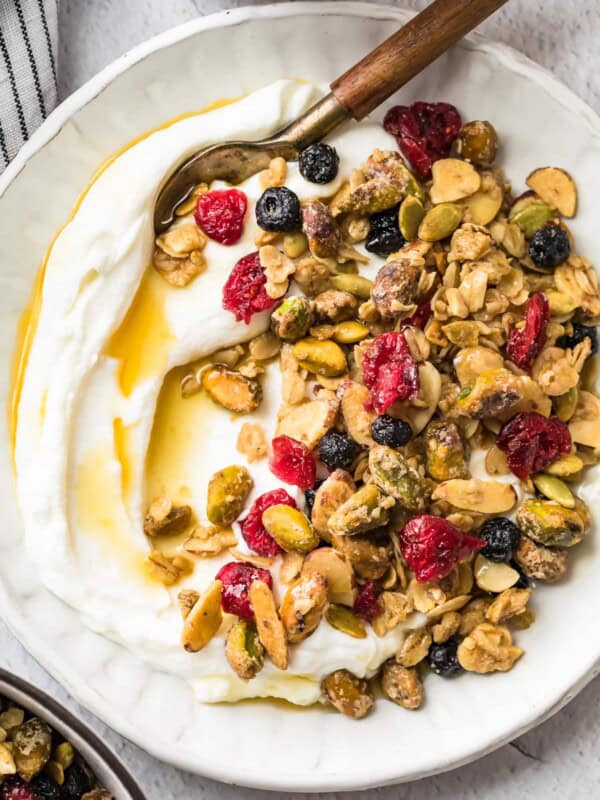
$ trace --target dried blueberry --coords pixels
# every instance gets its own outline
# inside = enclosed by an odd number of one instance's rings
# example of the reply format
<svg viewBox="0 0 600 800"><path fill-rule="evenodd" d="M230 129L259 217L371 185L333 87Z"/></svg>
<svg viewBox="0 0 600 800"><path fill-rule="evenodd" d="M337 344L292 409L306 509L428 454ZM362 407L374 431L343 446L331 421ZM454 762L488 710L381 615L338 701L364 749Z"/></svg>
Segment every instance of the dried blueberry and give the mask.
<svg viewBox="0 0 600 800"><path fill-rule="evenodd" d="M368 251L381 256L387 256L403 247L406 242L400 231L398 217L399 204L389 209L372 214L370 218L370 229L366 240L365 247Z"/></svg>
<svg viewBox="0 0 600 800"><path fill-rule="evenodd" d="M318 142L308 146L301 151L299 157L299 169L302 176L307 180L313 183L321 184L325 184L333 180L336 176L338 172L339 162L339 158L335 148L327 144Z"/></svg>
<svg viewBox="0 0 600 800"><path fill-rule="evenodd" d="M334 431L328 433L320 440L319 447L319 458L331 469L346 468L352 463L358 452L358 447L354 441L348 436L342 433Z"/></svg>
<svg viewBox="0 0 600 800"><path fill-rule="evenodd" d="M458 661L457 654L458 642L454 637L441 644L434 644L429 648L428 659L429 665L432 671L443 677L450 677L462 671L462 668Z"/></svg>
<svg viewBox="0 0 600 800"><path fill-rule="evenodd" d="M570 256L570 243L566 230L559 225L552 223L548 223L537 230L531 240L529 246L529 255L535 264L540 267L547 268L553 268L564 262Z"/></svg>
<svg viewBox="0 0 600 800"><path fill-rule="evenodd" d="M513 552L518 546L521 537L521 533L518 527L510 520L504 517L496 517L486 521L479 532L479 536L487 542L486 546L482 549L481 554L493 561L500 562L509 562L512 558Z"/></svg>
<svg viewBox="0 0 600 800"><path fill-rule="evenodd" d="M300 203L296 194L286 187L273 187L265 190L257 202L255 210L257 223L263 230L271 232L285 232L298 230L301 226L301 216Z"/></svg>
<svg viewBox="0 0 600 800"><path fill-rule="evenodd" d="M324 481L317 481L314 487L308 489L304 492L305 502L305 512L309 519L311 518L312 512L313 507L317 490Z"/></svg>
<svg viewBox="0 0 600 800"><path fill-rule="evenodd" d="M408 443L412 436L412 430L409 424L402 420L398 419L386 414L383 414L375 419L371 425L371 436L377 444L383 445L394 448L402 446Z"/></svg>
<svg viewBox="0 0 600 800"><path fill-rule="evenodd" d="M65 772L65 778L61 788L61 800L81 800L81 797L92 788L91 781L85 770L75 761Z"/></svg>
<svg viewBox="0 0 600 800"><path fill-rule="evenodd" d="M33 779L30 783L30 787L34 792L36 797L40 800L62 800L61 789L55 781L46 774L40 774Z"/></svg>
<svg viewBox="0 0 600 800"><path fill-rule="evenodd" d="M580 343L586 338L590 338L591 348L591 354L596 354L598 351L598 337L597 328L592 326L585 326L578 323L573 323L573 332L571 336L564 335L559 337L556 341L556 346L563 348L573 348Z"/></svg>

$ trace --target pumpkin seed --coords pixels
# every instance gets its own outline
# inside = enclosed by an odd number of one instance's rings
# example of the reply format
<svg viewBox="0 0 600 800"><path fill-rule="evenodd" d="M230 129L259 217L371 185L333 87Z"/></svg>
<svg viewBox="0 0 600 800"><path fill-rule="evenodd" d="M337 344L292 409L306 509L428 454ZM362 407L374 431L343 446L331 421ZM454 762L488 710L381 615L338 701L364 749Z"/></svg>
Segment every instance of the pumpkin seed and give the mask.
<svg viewBox="0 0 600 800"><path fill-rule="evenodd" d="M530 197L527 202L516 202L510 212L509 217L509 221L519 226L527 239L532 238L536 231L540 228L554 216L554 210L547 204L538 198Z"/></svg>
<svg viewBox="0 0 600 800"><path fill-rule="evenodd" d="M460 224L462 217L462 209L457 205L453 203L443 203L432 208L424 217L419 227L418 234L419 238L425 241L432 242L441 240L450 236Z"/></svg>
<svg viewBox="0 0 600 800"><path fill-rule="evenodd" d="M267 531L285 551L311 552L319 543L319 536L314 530L307 517L299 510L283 504L279 504L266 509L262 516L262 522Z"/></svg>
<svg viewBox="0 0 600 800"><path fill-rule="evenodd" d="M296 343L293 348L293 354L301 367L313 373L327 377L336 377L346 372L348 368L345 355L339 345L329 340L319 340L309 337Z"/></svg>
<svg viewBox="0 0 600 800"><path fill-rule="evenodd" d="M340 605L330 605L327 610L326 615L326 619L329 624L336 629L354 638L358 638L362 639L368 637L364 623L354 613L351 609Z"/></svg>
<svg viewBox="0 0 600 800"><path fill-rule="evenodd" d="M373 282L365 277L354 274L337 274L331 277L331 283L336 289L348 292L361 299L369 299Z"/></svg>
<svg viewBox="0 0 600 800"><path fill-rule="evenodd" d="M557 477L541 473L533 478L533 482L537 489L546 497L557 502L564 507L571 509L575 507L575 499L572 493L566 484Z"/></svg>
<svg viewBox="0 0 600 800"><path fill-rule="evenodd" d="M334 329L333 339L340 344L354 344L366 338L370 335L370 330L364 325L355 321L346 321L337 324Z"/></svg>
<svg viewBox="0 0 600 800"><path fill-rule="evenodd" d="M584 467L584 463L580 457L574 454L569 454L559 459L546 467L545 470L547 473L561 477L572 477L578 474Z"/></svg>
<svg viewBox="0 0 600 800"><path fill-rule="evenodd" d="M557 417L564 422L568 422L573 416L577 407L579 398L579 390L577 386L570 389L565 393L555 399L555 409Z"/></svg>
<svg viewBox="0 0 600 800"><path fill-rule="evenodd" d="M414 241L417 237L418 230L425 213L423 205L420 199L414 195L409 194L403 201L400 206L399 213L399 226L402 236L408 241Z"/></svg>
<svg viewBox="0 0 600 800"><path fill-rule="evenodd" d="M545 293L548 299L551 314L558 316L569 314L577 308L577 304L573 298L561 292L554 290L546 290Z"/></svg>
<svg viewBox="0 0 600 800"><path fill-rule="evenodd" d="M300 232L292 232L284 235L283 240L283 249L286 255L291 259L298 258L306 252L308 248L308 242L304 233Z"/></svg>

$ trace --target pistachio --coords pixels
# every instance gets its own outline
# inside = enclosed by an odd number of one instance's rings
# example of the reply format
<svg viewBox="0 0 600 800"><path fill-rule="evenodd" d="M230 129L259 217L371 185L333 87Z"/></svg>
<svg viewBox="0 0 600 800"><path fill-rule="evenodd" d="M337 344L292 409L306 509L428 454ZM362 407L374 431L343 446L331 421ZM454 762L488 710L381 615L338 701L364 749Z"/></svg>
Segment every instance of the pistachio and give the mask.
<svg viewBox="0 0 600 800"><path fill-rule="evenodd" d="M459 154L465 159L479 166L490 166L494 163L498 146L498 137L495 128L489 121L475 120L465 124L460 132L456 143Z"/></svg>
<svg viewBox="0 0 600 800"><path fill-rule="evenodd" d="M327 584L325 578L317 573L310 575L303 574L295 584L289 588L284 597L280 609L280 617L285 629L288 641L293 644L301 642L316 630L323 617L327 604Z"/></svg>
<svg viewBox="0 0 600 800"><path fill-rule="evenodd" d="M335 395L324 392L324 396L292 407L279 422L276 429L276 436L285 435L302 442L310 451L315 448L321 439L334 425L339 403Z"/></svg>
<svg viewBox="0 0 600 800"><path fill-rule="evenodd" d="M247 681L252 679L263 668L265 651L254 625L239 618L232 626L227 635L225 647L225 651L228 662L235 673L243 680Z"/></svg>
<svg viewBox="0 0 600 800"><path fill-rule="evenodd" d="M221 603L222 582L215 579L200 596L185 619L182 634L182 643L185 650L189 652L197 652L207 645L220 628L223 617Z"/></svg>
<svg viewBox="0 0 600 800"><path fill-rule="evenodd" d="M484 481L476 479L451 479L438 485L432 496L436 500L443 500L460 509L491 514L501 514L510 510L517 500L516 493L512 485L496 481Z"/></svg>
<svg viewBox="0 0 600 800"><path fill-rule="evenodd" d="M378 272L372 291L372 299L378 311L383 318L392 319L406 314L414 305L418 296L420 280L425 262L422 257L414 258L403 258L401 250L394 259L387 262Z"/></svg>
<svg viewBox="0 0 600 800"><path fill-rule="evenodd" d="M372 285L372 281L362 276L351 274L336 274L331 279L332 284L337 290L348 292L360 299L368 300L370 296Z"/></svg>
<svg viewBox="0 0 600 800"><path fill-rule="evenodd" d="M74 748L70 742L61 742L55 749L53 755L53 759L62 766L65 770L69 768L73 762L75 754Z"/></svg>
<svg viewBox="0 0 600 800"><path fill-rule="evenodd" d="M19 775L24 781L29 781L40 772L50 759L52 734L48 725L42 720L37 717L32 717L15 730L12 742L12 755Z"/></svg>
<svg viewBox="0 0 600 800"><path fill-rule="evenodd" d="M336 324L351 319L356 315L358 308L358 302L355 296L349 292L337 289L329 289L316 296L313 302L313 309L317 321Z"/></svg>
<svg viewBox="0 0 600 800"><path fill-rule="evenodd" d="M249 590L249 598L255 613L256 625L260 641L276 667L282 670L288 669L288 650L284 628L277 611L272 591L264 582L257 580L252 583Z"/></svg>
<svg viewBox="0 0 600 800"><path fill-rule="evenodd" d="M492 173L486 172L481 174L481 186L479 190L464 200L465 212L466 219L473 224L482 226L490 224L496 217L501 208L504 197L503 190L496 177Z"/></svg>
<svg viewBox="0 0 600 800"><path fill-rule="evenodd" d="M559 477L572 478L580 473L584 466L584 463L580 457L574 454L569 454L564 456L546 467L545 470L548 473Z"/></svg>
<svg viewBox="0 0 600 800"><path fill-rule="evenodd" d="M408 195L402 202L399 209L399 226L402 236L408 241L414 241L417 237L418 230L425 213L423 204L419 198L413 195Z"/></svg>
<svg viewBox="0 0 600 800"><path fill-rule="evenodd" d="M432 642L431 632L426 628L419 628L409 632L396 655L396 661L401 665L405 667L414 667L426 657Z"/></svg>
<svg viewBox="0 0 600 800"><path fill-rule="evenodd" d="M150 505L144 517L144 533L148 536L174 536L183 532L189 527L192 517L192 511L191 507L186 505L178 506L174 506L169 498L163 497L158 497Z"/></svg>
<svg viewBox="0 0 600 800"><path fill-rule="evenodd" d="M341 632L354 638L363 639L367 637L367 632L363 621L354 614L355 613L345 606L332 604L328 608L326 612L326 620L332 627Z"/></svg>
<svg viewBox="0 0 600 800"><path fill-rule="evenodd" d="M262 515L262 523L268 532L285 551L309 552L319 544L319 537L313 528L305 514L297 509L287 505L279 504L267 508Z"/></svg>
<svg viewBox="0 0 600 800"><path fill-rule="evenodd" d="M337 324L334 329L333 340L340 344L354 344L361 341L371 335L368 327L356 321L346 321Z"/></svg>
<svg viewBox="0 0 600 800"><path fill-rule="evenodd" d="M293 354L301 367L313 373L327 377L333 377L341 375L347 371L347 362L343 351L337 344L331 341L320 341L310 337L299 341L294 345Z"/></svg>
<svg viewBox="0 0 600 800"><path fill-rule="evenodd" d="M433 181L430 191L431 202L435 205L452 202L468 197L473 194L480 188L481 180L480 176L471 164L461 160L452 158L436 160L432 167L432 175Z"/></svg>
<svg viewBox="0 0 600 800"><path fill-rule="evenodd" d="M510 633L505 627L493 625L485 622L478 625L461 643L458 648L457 655L459 663L465 670L483 674L498 671L508 671L523 653L522 649L513 645Z"/></svg>
<svg viewBox="0 0 600 800"><path fill-rule="evenodd" d="M329 528L333 535L355 535L362 532L380 527L386 524L389 518L389 509L394 506L395 501L381 492L379 488L372 484L367 484L361 488L336 510L330 519Z"/></svg>
<svg viewBox="0 0 600 800"><path fill-rule="evenodd" d="M535 542L527 536L522 536L517 549L514 554L515 560L527 576L537 580L543 580L549 582L553 582L561 578L566 571L567 566L568 550L559 548L548 548L541 544Z"/></svg>
<svg viewBox="0 0 600 800"><path fill-rule="evenodd" d="M228 410L238 413L247 413L257 408L262 398L262 390L259 383L253 379L245 377L238 372L233 371L222 365L217 364L206 369L202 374L202 385L205 390L214 401Z"/></svg>
<svg viewBox="0 0 600 800"><path fill-rule="evenodd" d="M553 208L538 197L532 193L526 193L514 203L509 213L509 218L510 222L518 225L527 239L531 239L537 230L553 218L555 213Z"/></svg>
<svg viewBox="0 0 600 800"><path fill-rule="evenodd" d="M574 182L570 175L564 170L556 167L545 167L534 170L526 179L526 184L546 203L550 206L557 209L562 216L569 218L575 216L577 205L577 190Z"/></svg>
<svg viewBox="0 0 600 800"><path fill-rule="evenodd" d="M428 242L435 242L449 237L456 230L460 223L462 218L462 209L458 205L451 203L444 203L435 206L426 213L419 227L418 234L419 238Z"/></svg>
<svg viewBox="0 0 600 800"><path fill-rule="evenodd" d="M288 257L292 259L298 258L304 254L308 248L308 242L305 234L298 231L285 234L283 238L283 250Z"/></svg>
<svg viewBox="0 0 600 800"><path fill-rule="evenodd" d="M574 386L564 394L557 397L554 402L555 410L556 414L561 421L568 422L572 419L577 407L579 398L579 390L577 386Z"/></svg>
<svg viewBox="0 0 600 800"><path fill-rule="evenodd" d="M329 523L330 518L335 511L355 493L356 487L350 475L343 470L339 469L333 472L321 485L316 491L311 514L311 520L315 529L319 535L327 541L331 538Z"/></svg>
<svg viewBox="0 0 600 800"><path fill-rule="evenodd" d="M352 439L362 446L370 447L374 445L371 433L371 425L377 416L375 412L367 410L366 404L370 397L370 393L366 386L357 382L343 381L338 392L341 397L341 411L345 426Z"/></svg>
<svg viewBox="0 0 600 800"><path fill-rule="evenodd" d="M520 576L518 572L506 563L500 562L493 562L480 554L475 558L474 569L474 575L477 586L484 591L498 593L503 591L513 586L519 580Z"/></svg>
<svg viewBox="0 0 600 800"><path fill-rule="evenodd" d="M451 479L466 478L469 473L465 447L458 426L452 420L436 420L428 424L424 435L425 445L426 467L427 472L435 481L443 481Z"/></svg>
<svg viewBox="0 0 600 800"><path fill-rule="evenodd" d="M589 513L581 501L577 501L574 509L565 508L557 502L532 498L524 502L517 511L516 520L518 526L522 532L534 540L544 545L549 546L569 547L577 544L583 539L589 528Z"/></svg>
<svg viewBox="0 0 600 800"><path fill-rule="evenodd" d="M375 700L367 681L363 678L359 678L347 670L343 669L332 673L325 678L322 684L322 689L325 697L338 711L353 719L360 719L366 716L373 707Z"/></svg>
<svg viewBox="0 0 600 800"><path fill-rule="evenodd" d="M399 451L383 445L376 445L369 451L369 467L373 480L381 491L397 500L403 507L411 511L420 511L424 509L428 496L428 491L426 483L416 468L410 464L407 458Z"/></svg>
<svg viewBox="0 0 600 800"><path fill-rule="evenodd" d="M572 493L566 484L558 478L554 476L542 473L533 477L533 482L536 488L547 498L554 501L567 508L575 508L575 499Z"/></svg>
<svg viewBox="0 0 600 800"><path fill-rule="evenodd" d="M221 470L214 474L210 480L208 485L206 514L210 522L221 527L228 527L237 519L242 510L252 488L253 482L247 469L243 466L233 465Z"/></svg>
<svg viewBox="0 0 600 800"><path fill-rule="evenodd" d="M417 672L414 668L407 668L393 661L387 661L383 668L381 678L381 689L390 700L406 709L415 710L421 706L424 696L423 687Z"/></svg>
<svg viewBox="0 0 600 800"><path fill-rule="evenodd" d="M310 325L311 317L311 312L310 303L306 298L299 296L293 296L284 299L282 303L273 311L271 318L271 326L274 333L282 339L288 341L294 341L305 336Z"/></svg>

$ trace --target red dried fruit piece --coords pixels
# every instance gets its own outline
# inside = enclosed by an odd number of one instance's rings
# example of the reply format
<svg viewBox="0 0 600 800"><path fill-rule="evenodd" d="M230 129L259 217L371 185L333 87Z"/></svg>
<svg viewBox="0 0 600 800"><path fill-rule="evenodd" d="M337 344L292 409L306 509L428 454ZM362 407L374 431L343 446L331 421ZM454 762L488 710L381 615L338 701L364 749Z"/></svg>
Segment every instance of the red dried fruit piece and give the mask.
<svg viewBox="0 0 600 800"><path fill-rule="evenodd" d="M304 444L286 435L277 437L272 440L272 453L269 459L269 467L272 473L281 480L305 490L312 488L316 480L316 463L311 453Z"/></svg>
<svg viewBox="0 0 600 800"><path fill-rule="evenodd" d="M455 564L466 558L474 551L481 549L486 545L485 541L465 533L443 518L431 515L421 515L409 520L399 535L402 554L407 564L413 571L419 584L438 580L448 575Z"/></svg>
<svg viewBox="0 0 600 800"><path fill-rule="evenodd" d="M254 617L253 609L249 599L249 590L254 581L260 580L272 588L272 576L268 570L256 567L246 562L229 562L220 569L215 578L222 582L222 607L225 612L235 614L247 621L252 621Z"/></svg>
<svg viewBox="0 0 600 800"><path fill-rule="evenodd" d="M258 554L264 556L274 556L282 552L279 546L266 530L262 523L262 516L265 510L275 505L286 505L296 508L296 501L283 489L277 489L260 495L253 503L246 518L240 521L241 532L249 548Z"/></svg>
<svg viewBox="0 0 600 800"><path fill-rule="evenodd" d="M362 365L364 383L372 391L368 406L369 410L375 410L380 416L397 401L417 398L419 391L419 381L418 366L411 353L402 331L381 334L376 336L364 353Z"/></svg>
<svg viewBox="0 0 600 800"><path fill-rule="evenodd" d="M424 330L433 313L431 306L430 299L426 299L419 303L413 315L404 322L403 327L409 326L413 326L418 328Z"/></svg>
<svg viewBox="0 0 600 800"><path fill-rule="evenodd" d="M531 296L526 305L525 318L525 325L521 328L514 328L510 331L507 346L507 357L522 369L529 372L534 362L546 341L546 328L550 313L549 303L545 294L540 292Z"/></svg>
<svg viewBox="0 0 600 800"><path fill-rule="evenodd" d="M497 445L506 455L508 466L517 477L524 479L539 471L562 456L568 454L571 449L571 437L567 425L556 417L547 418L535 412L519 413L503 426L497 438Z"/></svg>
<svg viewBox="0 0 600 800"><path fill-rule="evenodd" d="M221 244L229 246L235 244L240 240L243 230L243 222L247 207L247 198L243 191L236 189L227 189L225 190L215 190L202 195L198 198L194 216L196 222L209 237Z"/></svg>
<svg viewBox="0 0 600 800"><path fill-rule="evenodd" d="M0 786L0 796L1 800L41 800L40 796L36 793L32 787L17 776L8 776Z"/></svg>
<svg viewBox="0 0 600 800"><path fill-rule="evenodd" d="M370 580L360 587L353 607L354 612L358 617L371 622L378 616L380 609L378 598L379 591L377 586L374 581Z"/></svg>
<svg viewBox="0 0 600 800"><path fill-rule="evenodd" d="M223 288L222 301L223 308L235 314L236 320L249 323L253 314L274 307L279 301L269 297L266 291L266 278L264 270L260 263L259 254L255 252L240 259L236 264Z"/></svg>
<svg viewBox="0 0 600 800"><path fill-rule="evenodd" d="M409 106L394 106L386 114L384 120L384 129L396 138L399 147L413 169L422 180L430 176L432 163L449 155L451 147L461 128L462 122L459 112L453 105L446 103L428 103L418 101Z"/></svg>

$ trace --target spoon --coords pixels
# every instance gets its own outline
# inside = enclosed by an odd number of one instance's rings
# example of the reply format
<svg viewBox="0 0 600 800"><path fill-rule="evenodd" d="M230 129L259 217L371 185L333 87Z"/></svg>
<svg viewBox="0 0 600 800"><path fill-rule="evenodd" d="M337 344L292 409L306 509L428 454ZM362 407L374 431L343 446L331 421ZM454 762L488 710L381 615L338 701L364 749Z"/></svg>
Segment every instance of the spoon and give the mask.
<svg viewBox="0 0 600 800"><path fill-rule="evenodd" d="M350 118L360 121L418 73L505 3L508 0L435 0L419 14L330 85L331 91L296 120L270 138L255 142L240 141L210 146L200 151L181 164L162 187L156 203L154 221L157 233L164 231L174 221L176 208L188 199L197 184L203 182L209 184L217 178L236 185L269 166L271 159L282 156L286 161L297 160L300 149L323 138L336 127Z"/></svg>

